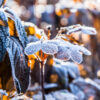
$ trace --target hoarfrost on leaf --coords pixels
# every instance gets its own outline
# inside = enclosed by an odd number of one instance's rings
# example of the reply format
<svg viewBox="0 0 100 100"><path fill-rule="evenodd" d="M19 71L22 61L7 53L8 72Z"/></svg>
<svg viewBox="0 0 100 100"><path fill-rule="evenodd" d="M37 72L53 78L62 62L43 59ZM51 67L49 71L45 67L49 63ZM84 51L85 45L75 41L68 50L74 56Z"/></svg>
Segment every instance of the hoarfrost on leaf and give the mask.
<svg viewBox="0 0 100 100"><path fill-rule="evenodd" d="M8 22L6 15L2 9L0 9L0 21L1 21L6 25L0 25L0 63L2 61L4 56L6 52L6 49L7 37L9 37L9 30L7 22Z"/></svg>
<svg viewBox="0 0 100 100"><path fill-rule="evenodd" d="M5 9L5 13L6 11L7 13L12 15L14 18L9 17L13 20L14 20L17 32L18 32L19 39L21 42L24 48L25 48L26 44L27 46L28 41L26 33L24 27L21 22L20 18L16 16L16 14L10 9L6 7Z"/></svg>
<svg viewBox="0 0 100 100"><path fill-rule="evenodd" d="M18 93L25 93L28 87L29 83L29 77L30 69L27 65L27 60L28 60L24 53L23 47L21 43L18 39L18 38L13 37L9 37L8 40L7 48L7 52L8 52L11 64L12 72L12 74L16 88Z"/></svg>
<svg viewBox="0 0 100 100"><path fill-rule="evenodd" d="M79 63L80 64L83 60L82 54L77 50L76 50L72 48L71 47L70 53L71 59L75 62Z"/></svg>
<svg viewBox="0 0 100 100"><path fill-rule="evenodd" d="M91 52L87 49L85 47L76 45L77 49L79 49L79 51L86 55L91 55Z"/></svg>
<svg viewBox="0 0 100 100"><path fill-rule="evenodd" d="M56 58L64 60L69 60L70 58L70 56L69 51L70 53L69 49L62 46L63 47L59 47L59 50L57 54L56 53Z"/></svg>
<svg viewBox="0 0 100 100"><path fill-rule="evenodd" d="M66 35L67 33L68 35L72 33L80 33L92 35L96 35L97 33L96 29L92 27L82 26L78 24L79 25L74 25L67 27L66 26L67 31Z"/></svg>
<svg viewBox="0 0 100 100"><path fill-rule="evenodd" d="M35 53L41 49L41 41L37 41L35 42L29 43L25 49L25 53L26 55L30 55Z"/></svg>
<svg viewBox="0 0 100 100"><path fill-rule="evenodd" d="M43 44L42 42L41 48L44 53L53 55L58 52L58 48L57 45L56 45L52 43L44 42Z"/></svg>

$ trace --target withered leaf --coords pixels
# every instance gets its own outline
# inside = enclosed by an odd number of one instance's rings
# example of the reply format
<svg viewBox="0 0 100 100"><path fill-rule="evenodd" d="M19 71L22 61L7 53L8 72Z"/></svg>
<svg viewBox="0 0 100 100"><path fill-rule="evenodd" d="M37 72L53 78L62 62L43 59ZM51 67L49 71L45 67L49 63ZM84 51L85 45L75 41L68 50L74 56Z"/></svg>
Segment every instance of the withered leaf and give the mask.
<svg viewBox="0 0 100 100"><path fill-rule="evenodd" d="M24 53L24 49L23 49L22 45L18 39L19 38L11 37L8 39L7 52L8 52L11 64L12 71L12 75L14 80L15 86L17 90L18 93L25 93L28 87L29 83L29 77L30 69L27 65L27 58Z"/></svg>

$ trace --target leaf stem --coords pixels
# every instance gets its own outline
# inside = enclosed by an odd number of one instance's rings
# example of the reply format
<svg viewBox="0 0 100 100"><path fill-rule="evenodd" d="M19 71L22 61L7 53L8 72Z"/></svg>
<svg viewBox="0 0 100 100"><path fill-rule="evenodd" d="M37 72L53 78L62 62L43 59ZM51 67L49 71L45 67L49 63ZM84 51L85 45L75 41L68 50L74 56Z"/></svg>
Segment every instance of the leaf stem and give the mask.
<svg viewBox="0 0 100 100"><path fill-rule="evenodd" d="M42 100L46 100L45 97L44 84L44 70L45 64L44 66L44 61L41 61L40 64L40 81L42 93Z"/></svg>

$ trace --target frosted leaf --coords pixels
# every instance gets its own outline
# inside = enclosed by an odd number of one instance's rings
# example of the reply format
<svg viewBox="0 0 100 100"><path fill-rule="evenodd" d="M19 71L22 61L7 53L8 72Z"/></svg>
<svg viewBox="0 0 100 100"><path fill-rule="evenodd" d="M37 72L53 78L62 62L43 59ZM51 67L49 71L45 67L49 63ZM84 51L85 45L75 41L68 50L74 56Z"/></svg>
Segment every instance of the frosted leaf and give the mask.
<svg viewBox="0 0 100 100"><path fill-rule="evenodd" d="M75 25L72 25L68 27L65 28L68 30L67 34L70 34L74 32L80 31L80 29L81 25L79 24Z"/></svg>
<svg viewBox="0 0 100 100"><path fill-rule="evenodd" d="M27 36L23 25L22 24L20 19L21 18L17 17L17 15L13 12L14 11L6 7L5 9L5 13L6 12L11 15L13 16L13 18L9 17L13 20L14 20L17 32L18 32L19 39L21 42L24 48L28 42Z"/></svg>
<svg viewBox="0 0 100 100"><path fill-rule="evenodd" d="M56 58L63 60L69 60L70 58L70 56L69 49L64 47L59 47L59 50L57 54L56 53Z"/></svg>
<svg viewBox="0 0 100 100"><path fill-rule="evenodd" d="M96 35L97 33L96 29L92 27L90 27L78 25L74 26L76 25L73 25L65 28L68 30L67 34L76 33L80 33L92 35Z"/></svg>
<svg viewBox="0 0 100 100"><path fill-rule="evenodd" d="M89 52L87 50L87 48L86 50L83 46L83 49L80 45L78 48L78 45L73 45L72 43L61 40L63 41L59 42L61 41L57 42L58 48L58 53L54 56L57 58L63 60L67 60L71 59L76 62L79 63L81 63L83 60L82 53L81 53L84 49L84 53L88 55L89 55ZM82 50L81 51L81 49L82 49Z"/></svg>
<svg viewBox="0 0 100 100"><path fill-rule="evenodd" d="M0 22L1 20L4 25L5 26L1 25L0 26L0 63L2 61L6 52L6 45L7 37L9 37L9 29L7 21L8 22L6 15L2 9L0 9Z"/></svg>
<svg viewBox="0 0 100 100"><path fill-rule="evenodd" d="M26 55L30 55L35 53L41 49L41 41L37 41L35 42L29 43L26 47L24 51Z"/></svg>
<svg viewBox="0 0 100 100"><path fill-rule="evenodd" d="M97 33L95 29L95 28L90 27L82 26L82 28L81 32L85 34L94 35L98 34Z"/></svg>
<svg viewBox="0 0 100 100"><path fill-rule="evenodd" d="M53 55L58 52L58 48L57 45L56 45L52 43L44 42L43 44L42 42L41 48L44 53Z"/></svg>
<svg viewBox="0 0 100 100"><path fill-rule="evenodd" d="M80 50L79 51L86 55L91 55L91 52L89 50L82 46L77 46L79 45L75 46L78 47L76 48Z"/></svg>
<svg viewBox="0 0 100 100"><path fill-rule="evenodd" d="M28 60L24 53L23 47L21 43L18 39L18 38L13 37L9 37L8 40L7 50L10 60L12 72L12 74L14 82L16 88L18 93L25 93L28 87L29 83L29 79L30 69L27 65L27 62Z"/></svg>
<svg viewBox="0 0 100 100"><path fill-rule="evenodd" d="M79 63L80 64L83 60L82 54L78 51L75 49L71 48L70 53L71 59L75 62Z"/></svg>

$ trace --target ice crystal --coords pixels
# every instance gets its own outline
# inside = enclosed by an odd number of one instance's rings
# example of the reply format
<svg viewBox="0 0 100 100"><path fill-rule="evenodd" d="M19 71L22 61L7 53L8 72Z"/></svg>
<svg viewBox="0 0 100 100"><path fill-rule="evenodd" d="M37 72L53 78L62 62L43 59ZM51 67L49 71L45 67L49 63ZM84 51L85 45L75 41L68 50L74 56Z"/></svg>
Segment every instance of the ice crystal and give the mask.
<svg viewBox="0 0 100 100"><path fill-rule="evenodd" d="M37 41L35 42L29 43L25 49L25 54L27 55L31 55L35 53L41 49L41 41Z"/></svg>

